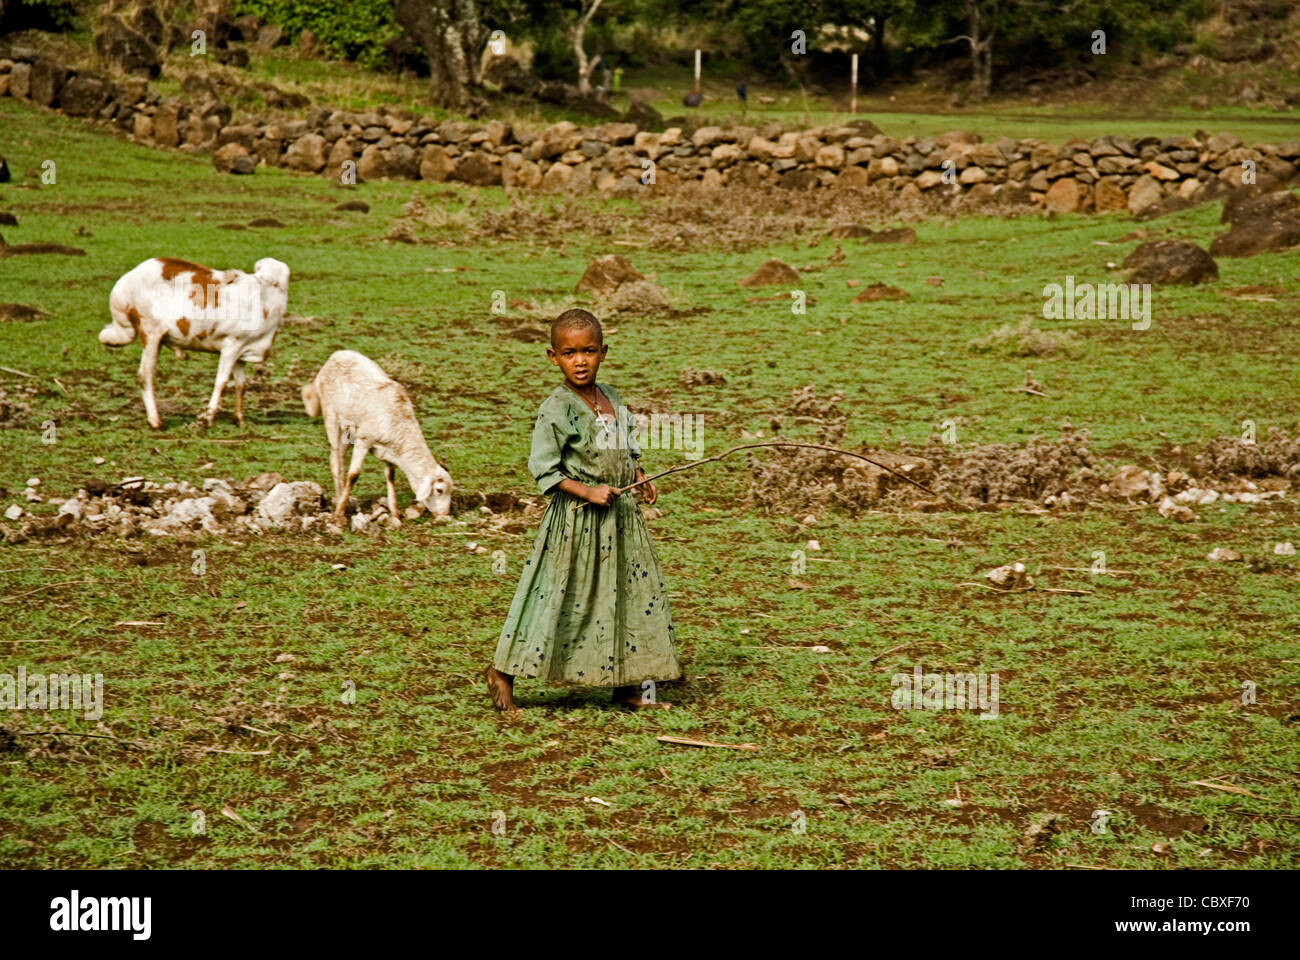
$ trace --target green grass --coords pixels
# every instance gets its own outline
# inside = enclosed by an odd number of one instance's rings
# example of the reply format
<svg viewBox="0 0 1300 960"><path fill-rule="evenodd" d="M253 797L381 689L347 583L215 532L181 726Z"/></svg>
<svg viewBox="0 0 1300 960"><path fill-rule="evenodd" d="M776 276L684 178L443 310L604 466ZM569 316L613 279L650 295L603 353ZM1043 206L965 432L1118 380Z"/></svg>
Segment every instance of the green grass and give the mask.
<svg viewBox="0 0 1300 960"><path fill-rule="evenodd" d="M1254 555L1300 535L1295 504L1211 505L1192 525L1105 505L1059 518L1003 512L823 514L812 527L745 509L746 466L736 458L660 483L662 518L653 522L689 679L661 691L677 708L647 716L612 711L603 692L518 683L525 714L515 723L492 714L478 675L491 653L534 532L482 533L471 510L449 526L413 521L375 541L354 535L28 542L0 547L0 670L103 672L108 731L158 748L139 752L104 739L65 738L66 752L0 752L0 865L15 867L1039 867L1296 867L1298 846L1295 565L1207 564L1203 555L1220 544ZM490 309L494 289L513 299L564 303L590 256L615 250L671 288L693 315L613 319L605 378L636 408L704 413L710 454L784 416L793 388L843 391L851 443L919 442L953 417L962 443L1018 442L1071 421L1118 465L1239 430L1243 419L1296 431L1293 301L1239 302L1218 291L1249 284L1297 287L1288 255L1221 261L1218 285L1156 292L1152 326L1041 319L1042 287L1065 277L1104 283L1134 243L1105 245L1134 228L1125 218L925 220L914 247L844 244L840 266L815 231L744 251L618 247L577 232L470 241L457 228L506 203L501 192L385 182L350 190L272 169L244 179L216 175L208 160L132 146L89 127L0 100L4 153L15 173L56 160L56 185L0 185L0 208L20 216L5 240L77 244L88 256L6 258L0 298L46 310L47 321L0 324L0 363L0 389L38 385L28 429L0 431L5 506L34 474L49 495L66 496L89 478L247 476L268 470L330 486L324 432L302 412L297 390L335 348L357 348L402 373L435 451L463 491L533 493L525 467L531 418L556 381L539 344L520 342ZM188 429L211 389L212 358L161 359L157 384L166 430L149 432L134 379L139 347L106 353L96 341L113 280L152 254L245 268L271 254L291 265L290 312L317 320L286 327L249 390L246 432L224 414L208 434ZM999 672L1001 716L893 711L890 678L920 662L927 670ZM1001 562L1087 567L1098 549L1121 577L1041 570L1039 584L1093 592L1000 595L959 585ZM1030 316L1038 329L1075 332L1079 351L1052 359L971 350L969 341ZM770 255L800 267L813 304L803 317L734 284ZM383 239L413 194L448 222L417 246ZM1205 243L1220 230L1216 205L1146 225ZM903 286L910 300L854 305L847 278ZM1040 850L1019 852L1019 836L1043 812L1062 814L1062 830ZM761 745L757 754L662 745L660 734ZM104 733L78 716L17 713L8 722ZM676 380L684 365L726 371L726 384L682 390ZM793 590L790 554L813 536L820 546ZM508 556L505 576L463 546L471 539ZM218 226L269 214L289 226L231 232ZM1009 393L1030 365L1049 398ZM358 484L363 499L383 493L374 460ZM1190 784L1221 776L1255 797ZM373 205L366 215L331 209L354 195ZM647 451L652 469L682 461L680 452ZM1096 809L1114 813L1106 835L1088 829ZM1242 681L1258 685L1258 705L1240 703ZM58 442L41 444L39 423L52 418ZM205 550L206 574L192 573L193 549ZM205 811L206 835L192 833L194 810ZM251 730L226 730L232 707ZM629 218L656 215L626 201Z"/></svg>

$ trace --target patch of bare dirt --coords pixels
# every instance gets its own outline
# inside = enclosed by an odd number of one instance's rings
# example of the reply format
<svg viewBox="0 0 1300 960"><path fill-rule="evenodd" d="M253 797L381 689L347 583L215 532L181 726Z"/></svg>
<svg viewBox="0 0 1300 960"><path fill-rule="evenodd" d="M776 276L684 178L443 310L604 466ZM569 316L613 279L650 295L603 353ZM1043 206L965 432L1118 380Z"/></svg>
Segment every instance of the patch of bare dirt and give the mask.
<svg viewBox="0 0 1300 960"><path fill-rule="evenodd" d="M1091 450L1088 431L1065 424L1055 441L1036 436L1022 444L958 445L934 436L918 448L905 444L895 452L863 447L853 450L878 462L878 466L831 451L802 447L773 447L748 454L753 475L747 501L766 512L798 517L836 508L855 515L884 505L926 511L945 509L956 502L977 510L1003 504L1028 504L1032 510L1064 510L1082 508L1104 498L1149 505L1167 519L1189 522L1198 519L1192 508L1216 502L1256 503L1283 498L1300 474L1300 434L1293 439L1274 427L1258 445L1228 436L1210 440L1200 454L1186 453L1186 470L1153 471L1106 461ZM787 414L815 425L815 442L845 450L846 416L840 411L841 393L821 398L810 385L794 391Z"/></svg>

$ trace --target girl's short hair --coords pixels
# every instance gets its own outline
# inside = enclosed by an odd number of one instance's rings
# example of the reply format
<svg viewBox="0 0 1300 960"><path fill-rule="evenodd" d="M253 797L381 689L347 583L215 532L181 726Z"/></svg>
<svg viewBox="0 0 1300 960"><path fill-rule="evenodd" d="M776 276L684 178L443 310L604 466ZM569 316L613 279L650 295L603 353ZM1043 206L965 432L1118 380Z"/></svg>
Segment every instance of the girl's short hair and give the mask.
<svg viewBox="0 0 1300 960"><path fill-rule="evenodd" d="M593 329L598 341L603 345L603 331L599 321L593 314L583 309L575 308L566 311L553 320L550 329L550 340L552 348L556 346L558 334L563 331L572 330Z"/></svg>

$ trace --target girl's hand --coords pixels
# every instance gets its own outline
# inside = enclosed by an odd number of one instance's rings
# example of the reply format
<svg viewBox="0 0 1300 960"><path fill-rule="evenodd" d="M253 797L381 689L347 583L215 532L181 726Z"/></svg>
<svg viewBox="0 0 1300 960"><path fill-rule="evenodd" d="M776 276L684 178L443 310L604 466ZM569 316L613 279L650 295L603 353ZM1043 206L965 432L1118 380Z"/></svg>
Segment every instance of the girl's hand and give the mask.
<svg viewBox="0 0 1300 960"><path fill-rule="evenodd" d="M616 499L618 494L615 488L609 485L598 485L600 486L589 487L585 496L588 501L594 504L601 505L611 505Z"/></svg>
<svg viewBox="0 0 1300 960"><path fill-rule="evenodd" d="M638 488L638 495L646 505L652 505L657 498L657 491L652 483L647 482ZM639 466L637 466L634 475L634 481L640 482L646 479L645 471Z"/></svg>

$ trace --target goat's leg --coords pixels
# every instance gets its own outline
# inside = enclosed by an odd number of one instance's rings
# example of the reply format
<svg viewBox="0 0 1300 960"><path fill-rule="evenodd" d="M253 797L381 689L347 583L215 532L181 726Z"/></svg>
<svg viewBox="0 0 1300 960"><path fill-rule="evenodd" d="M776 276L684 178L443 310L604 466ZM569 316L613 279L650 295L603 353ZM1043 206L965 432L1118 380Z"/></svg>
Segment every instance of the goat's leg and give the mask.
<svg viewBox="0 0 1300 960"><path fill-rule="evenodd" d="M345 455L340 436L337 420L331 417L326 417L325 426L328 440L330 444L330 466L334 487L334 495L336 502L341 495L343 483L343 463Z"/></svg>
<svg viewBox="0 0 1300 960"><path fill-rule="evenodd" d="M230 378L236 364L239 352L242 348L242 344L232 343L221 351L215 386L207 412L199 417L199 421L211 428L220 403L222 393L226 384Z"/></svg>
<svg viewBox="0 0 1300 960"><path fill-rule="evenodd" d="M246 366L242 360L236 362L233 369L233 377L236 391L235 414L238 425L242 428L246 425L243 410L243 401L246 377Z"/></svg>
<svg viewBox="0 0 1300 960"><path fill-rule="evenodd" d="M138 378L142 388L143 399L149 424L156 429L161 429L162 423L157 408L153 382L155 373L160 345L163 337L162 332L149 336L144 342L140 366L138 372Z"/></svg>
<svg viewBox="0 0 1300 960"><path fill-rule="evenodd" d="M351 462L344 482L343 489L335 506L334 517L336 521L342 521L346 504L350 496L352 486L361 472L362 464L369 450L368 444L358 438L352 450Z"/></svg>
<svg viewBox="0 0 1300 960"><path fill-rule="evenodd" d="M385 463L385 476L387 489L389 512L391 516L395 521L400 522L397 506L397 500L394 482L395 468L391 463Z"/></svg>

